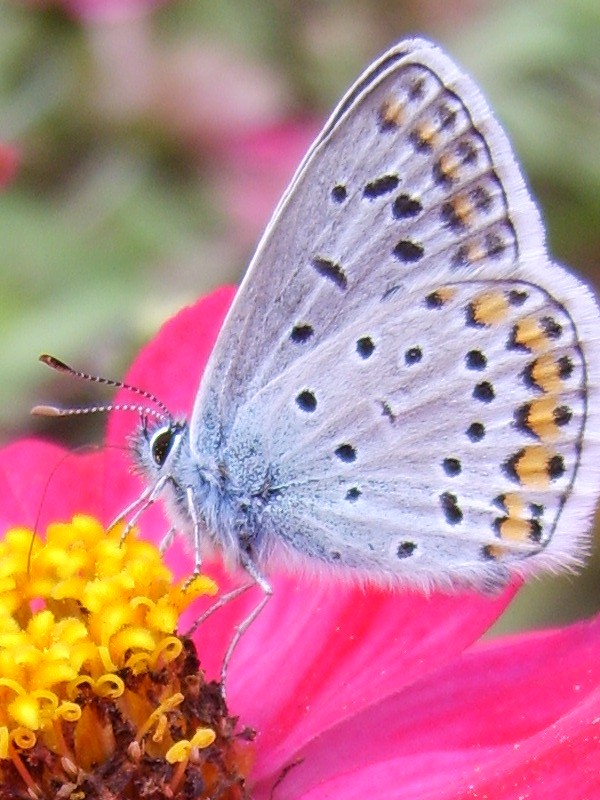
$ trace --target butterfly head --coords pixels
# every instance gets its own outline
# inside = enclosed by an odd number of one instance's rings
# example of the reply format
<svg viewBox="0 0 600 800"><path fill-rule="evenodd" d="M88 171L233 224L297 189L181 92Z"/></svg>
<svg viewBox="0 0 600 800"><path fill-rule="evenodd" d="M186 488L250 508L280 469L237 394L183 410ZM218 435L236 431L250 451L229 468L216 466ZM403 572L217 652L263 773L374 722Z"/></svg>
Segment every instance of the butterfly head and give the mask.
<svg viewBox="0 0 600 800"><path fill-rule="evenodd" d="M170 476L177 473L177 468L182 456L189 447L189 430L186 421L177 421L171 418L153 419L142 413L140 425L131 437L130 444L134 460L140 472L144 474L150 481L156 481L165 476Z"/></svg>
<svg viewBox="0 0 600 800"><path fill-rule="evenodd" d="M137 412L140 416L140 424L131 438L131 447L138 471L144 474L150 481L171 480L176 483L176 467L181 457L189 447L188 423L175 420L166 406L152 393L130 384L105 378L76 370L55 357L44 354L40 357L41 361L54 370L78 379L105 385L126 390L144 399L145 403L112 403L82 408L60 408L49 405L39 405L32 409L33 414L47 416L81 416L100 412L127 411Z"/></svg>

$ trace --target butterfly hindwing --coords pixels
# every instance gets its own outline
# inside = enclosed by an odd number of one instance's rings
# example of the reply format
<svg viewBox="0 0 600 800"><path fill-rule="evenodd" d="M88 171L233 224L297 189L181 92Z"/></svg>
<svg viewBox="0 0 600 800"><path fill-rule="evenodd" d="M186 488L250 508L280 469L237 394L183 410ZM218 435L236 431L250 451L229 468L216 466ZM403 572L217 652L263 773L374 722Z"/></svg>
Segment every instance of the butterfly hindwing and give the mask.
<svg viewBox="0 0 600 800"><path fill-rule="evenodd" d="M524 282L480 281L442 284L389 294L379 299L344 329L298 361L242 407L223 452L234 485L255 477L255 492L265 480L264 464L268 464L272 496L267 517L275 536L288 547L317 552L321 561L419 585L456 582L483 584L506 580L506 565L543 551L559 527L565 506L571 502L588 414L585 365L573 323L565 309L540 288ZM253 456L240 460L242 451Z"/></svg>

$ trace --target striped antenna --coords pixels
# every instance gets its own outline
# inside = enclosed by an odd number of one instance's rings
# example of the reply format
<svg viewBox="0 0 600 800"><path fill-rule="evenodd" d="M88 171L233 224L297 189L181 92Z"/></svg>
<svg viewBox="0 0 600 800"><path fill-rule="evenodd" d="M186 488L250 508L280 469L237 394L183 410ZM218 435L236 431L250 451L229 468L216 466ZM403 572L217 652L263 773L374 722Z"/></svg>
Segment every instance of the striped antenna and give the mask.
<svg viewBox="0 0 600 800"><path fill-rule="evenodd" d="M40 361L56 371L60 372L81 380L124 389L138 395L155 404L159 410L149 408L140 404L109 404L80 408L70 408L64 409L50 405L37 405L30 412L35 415L59 417L84 415L88 414L109 412L114 410L125 411L133 411L152 416L160 420L172 421L172 416L167 407L152 393L127 383L90 374L77 370L51 355L43 354L39 357Z"/></svg>

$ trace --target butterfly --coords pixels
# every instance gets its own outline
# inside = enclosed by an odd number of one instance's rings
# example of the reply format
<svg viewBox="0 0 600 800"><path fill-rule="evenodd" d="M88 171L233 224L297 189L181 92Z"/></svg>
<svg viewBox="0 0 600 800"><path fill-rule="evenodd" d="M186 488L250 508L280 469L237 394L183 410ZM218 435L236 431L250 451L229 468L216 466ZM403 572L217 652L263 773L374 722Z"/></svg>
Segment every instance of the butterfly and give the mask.
<svg viewBox="0 0 600 800"><path fill-rule="evenodd" d="M599 494L600 374L600 316L592 291L548 256L543 227L506 136L476 85L435 44L412 38L393 47L370 66L342 98L299 167L267 227L221 331L200 385L189 422L175 420L164 410L140 424L133 441L134 459L149 483L140 506L165 496L175 524L193 543L198 571L203 552L217 550L231 567L241 567L270 596L268 573L278 564L290 569L311 567L338 576L390 587L499 590L516 576L577 566L587 551L589 522Z"/></svg>

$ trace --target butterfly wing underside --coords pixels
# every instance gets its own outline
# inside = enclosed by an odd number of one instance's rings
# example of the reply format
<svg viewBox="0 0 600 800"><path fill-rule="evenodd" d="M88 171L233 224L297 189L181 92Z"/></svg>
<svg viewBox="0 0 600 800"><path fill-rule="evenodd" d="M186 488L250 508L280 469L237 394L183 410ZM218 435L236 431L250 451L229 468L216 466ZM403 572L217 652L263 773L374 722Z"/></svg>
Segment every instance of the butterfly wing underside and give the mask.
<svg viewBox="0 0 600 800"><path fill-rule="evenodd" d="M599 424L594 405L598 384L598 310L588 290L546 255L542 226L504 134L476 87L438 48L413 39L382 56L348 92L301 165L267 229L213 351L193 413L190 437L199 463L226 470L232 484L256 495L267 482L272 493L261 524L288 554L355 571L382 582L400 579L422 584L497 585L506 582L512 571L576 561L597 492L596 452Z"/></svg>

